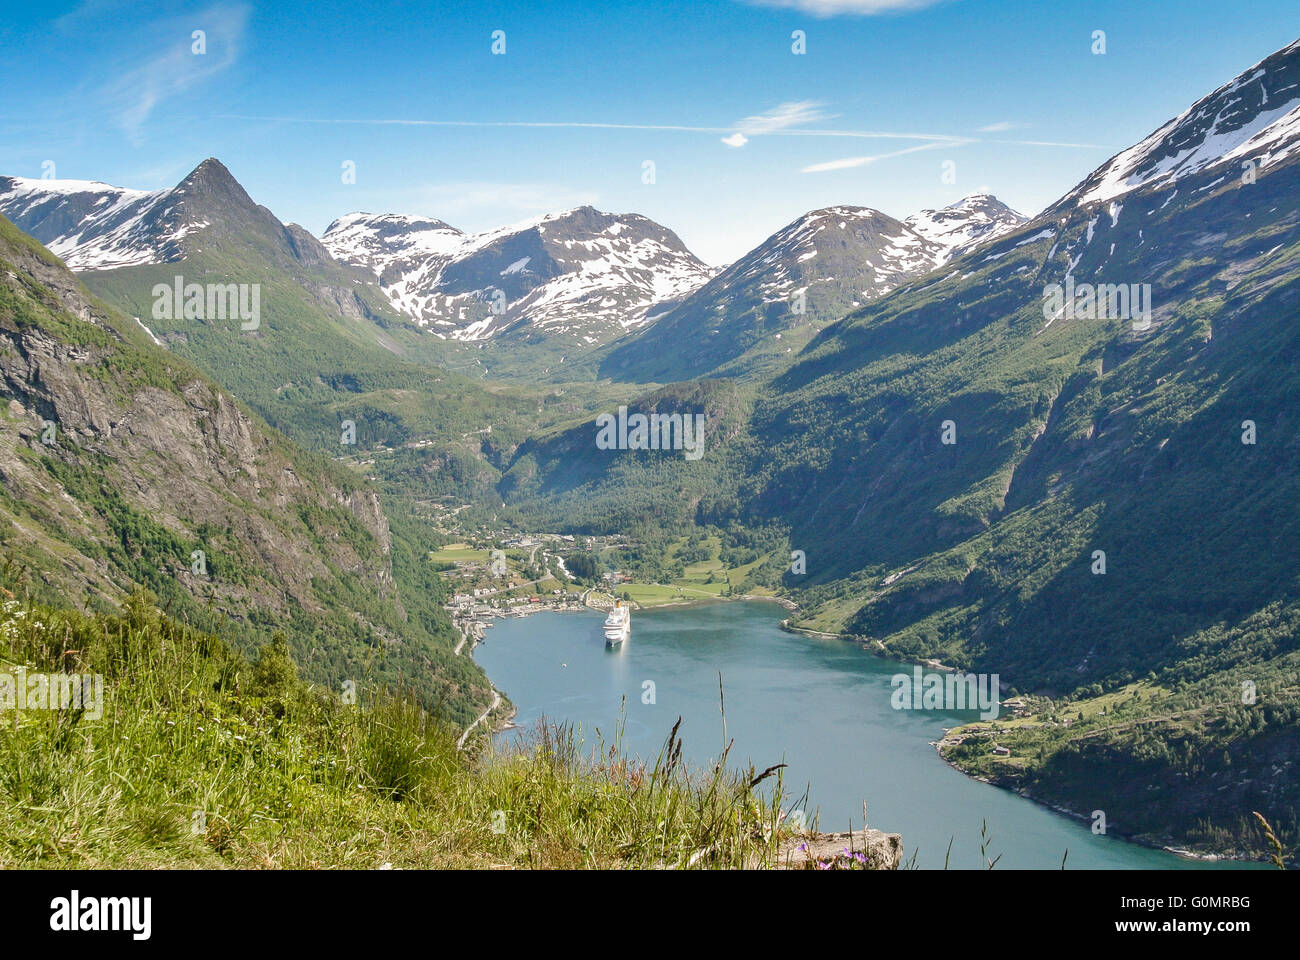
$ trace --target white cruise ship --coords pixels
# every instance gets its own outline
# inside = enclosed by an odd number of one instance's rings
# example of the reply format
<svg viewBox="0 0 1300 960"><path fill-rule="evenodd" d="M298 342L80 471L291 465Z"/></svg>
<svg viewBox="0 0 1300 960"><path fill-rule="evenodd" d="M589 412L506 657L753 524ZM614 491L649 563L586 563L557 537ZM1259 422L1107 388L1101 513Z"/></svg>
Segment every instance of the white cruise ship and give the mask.
<svg viewBox="0 0 1300 960"><path fill-rule="evenodd" d="M604 633L607 646L615 646L627 639L630 633L630 609L623 605L621 601L616 601L615 607L611 610L604 622Z"/></svg>

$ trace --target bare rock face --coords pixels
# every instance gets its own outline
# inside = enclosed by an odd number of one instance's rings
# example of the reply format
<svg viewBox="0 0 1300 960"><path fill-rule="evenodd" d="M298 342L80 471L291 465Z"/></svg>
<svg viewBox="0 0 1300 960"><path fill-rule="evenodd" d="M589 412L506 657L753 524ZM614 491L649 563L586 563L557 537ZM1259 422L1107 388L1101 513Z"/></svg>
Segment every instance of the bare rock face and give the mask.
<svg viewBox="0 0 1300 960"><path fill-rule="evenodd" d="M78 350L38 331L0 331L0 386L23 407L19 421L29 449L66 462L84 462L85 454L103 455L107 479L142 511L178 534L191 530L196 522L228 527L251 548L255 557L275 570L275 581L295 602L314 608L311 583L333 565L389 590L393 582L386 558L392 544L386 520L374 490L344 490L319 481L305 484L287 457L231 398L198 378L182 386L180 393L142 384L123 395L113 382L90 375L102 358L91 351ZM345 542L334 543L327 555L270 516L313 506L320 508L343 507L374 537L378 550L362 557ZM10 492L21 497L31 473L14 453L2 458L10 462ZM57 424L59 442L45 446L38 440L45 420ZM110 533L92 528L85 530L95 540ZM261 505L262 509L245 510L240 504ZM331 539L330 530L309 531ZM8 433L11 444L20 434Z"/></svg>
<svg viewBox="0 0 1300 960"><path fill-rule="evenodd" d="M90 594L110 598L133 586L124 570L102 562L114 550L138 557L145 548L132 541L139 528L119 526L121 514L132 513L176 536L179 543L204 544L208 561L222 576L194 576L188 548L170 548L155 560L157 570L232 612L259 609L278 617L296 608L320 612L328 584L339 577L370 585L378 595L396 601L390 562L391 534L377 492L326 472L302 469L293 450L218 387L160 352L152 368L127 345L104 310L60 263L35 247L0 238L0 285L11 294L14 310L0 310L0 397L8 399L0 423L0 523L9 527L9 543L20 550L47 582L71 596ZM369 540L348 532L348 516L371 536ZM81 324L99 331L82 335Z"/></svg>
<svg viewBox="0 0 1300 960"><path fill-rule="evenodd" d="M784 844L779 854L778 869L856 869L897 870L902 856L902 840L900 834L888 834L878 830L868 829L850 832L809 834L801 838L793 838Z"/></svg>
<svg viewBox="0 0 1300 960"><path fill-rule="evenodd" d="M216 630L250 653L278 629L286 633L307 679L335 688L385 653L371 674L376 685L403 686L430 703L442 703L467 723L490 699L490 684L468 660L442 670L451 653L450 625L431 612L426 598L401 597L392 569L393 536L377 491L346 468L305 453L188 361L170 352L144 323L113 309L90 293L59 258L0 214L0 562L31 588L35 598L78 607L111 608L133 589L146 588L172 616ZM336 318L363 317L381 297L356 293L357 272L333 263L322 246L298 227L286 227L248 199L218 163L206 162L168 197L202 252L264 260L304 286L304 308L323 301ZM168 219L160 213L156 223L138 216L101 246L113 264L140 254L149 264L182 257L181 247L154 258L149 229ZM55 203L28 212L54 230L78 211Z"/></svg>

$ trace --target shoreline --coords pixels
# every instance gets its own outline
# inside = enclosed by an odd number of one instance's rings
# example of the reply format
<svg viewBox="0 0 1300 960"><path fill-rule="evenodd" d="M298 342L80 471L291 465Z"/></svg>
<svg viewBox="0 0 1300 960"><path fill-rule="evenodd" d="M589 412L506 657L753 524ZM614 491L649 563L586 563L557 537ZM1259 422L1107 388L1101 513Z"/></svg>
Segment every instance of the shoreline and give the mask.
<svg viewBox="0 0 1300 960"><path fill-rule="evenodd" d="M489 716L499 706L502 698L489 676L489 686L497 701L463 732L462 744L472 729L486 721L490 737L518 726L513 722L518 713L518 707L508 698L509 712L496 717ZM703 598L665 603L642 609L648 612L661 608L703 605L717 602L764 601L776 602L789 610L798 609L796 604L786 598L757 595L744 595L736 597ZM452 652L459 656L464 645L469 642L468 654L472 660L473 654L479 643L483 641L488 624L482 620L461 621L452 619L453 628L461 634L461 639ZM585 597L580 607L557 607L538 604L505 613L493 615L492 619L522 618L541 613L563 613L606 612L604 607L594 606L587 602Z"/></svg>
<svg viewBox="0 0 1300 960"><path fill-rule="evenodd" d="M1267 859L1261 858L1231 856L1220 852L1201 852L1182 847L1171 846L1172 840L1156 838L1141 834L1106 834L1114 839L1149 849L1166 852L1185 860L1201 862L1263 863ZM946 740L946 736L933 742L940 759L950 767L966 777L1015 794L1068 819L1087 824L1091 822L1090 818L1081 813L1049 800L1040 798L1025 790L982 776L969 772L943 754L942 747Z"/></svg>
<svg viewBox="0 0 1300 960"><path fill-rule="evenodd" d="M771 602L779 604L789 611L798 609L797 605L787 598L775 596L749 594L737 596L717 596L701 597L690 599L676 599L647 606L633 600L639 610L646 612L652 612L659 609L709 605L715 603L746 602Z"/></svg>
<svg viewBox="0 0 1300 960"><path fill-rule="evenodd" d="M778 623L779 629L792 634L810 636L820 639L835 639L854 644L865 652L882 660L945 670L953 669L932 658L913 659L891 656L877 640L875 649L867 642L845 634L836 634L793 626L786 617ZM1220 852L1199 852L1141 835L1115 835L1113 839L1145 848L1168 853L1182 860L1197 862L1261 863L1261 859L1236 857ZM940 746L946 737L941 737L933 743L939 760L966 777L1012 793L1019 797L1064 817L1084 823L1091 822L1084 815L1009 785L970 773L944 755ZM755 601L775 602L792 611L798 609L798 605L786 598L755 595L745 595L737 597L703 598L671 602L643 608L647 612L662 608L678 608L722 602ZM498 718L492 725L491 736L514 727L513 719L517 714L517 708L512 702L509 715ZM578 613L584 610L559 610L543 608L513 615L522 616L545 612ZM585 610L602 613L604 609L583 604Z"/></svg>
<svg viewBox="0 0 1300 960"><path fill-rule="evenodd" d="M837 639L854 645L882 660L937 670L950 671L955 669L933 658L911 658L892 655L877 638L874 643L846 634L830 633L791 625L788 619L780 622L780 628L788 632L823 639ZM1141 834L1126 835L1114 834L1116 839L1146 848L1167 852L1185 860L1200 862L1267 863L1264 858L1234 856L1222 851L1203 852L1173 845L1173 838L1156 838ZM943 753L942 746L946 739L946 735L933 742L936 752L942 761L965 777L1005 790L1065 817L1089 824L1090 818L1074 810L1037 797L1025 790L971 773L950 759Z"/></svg>

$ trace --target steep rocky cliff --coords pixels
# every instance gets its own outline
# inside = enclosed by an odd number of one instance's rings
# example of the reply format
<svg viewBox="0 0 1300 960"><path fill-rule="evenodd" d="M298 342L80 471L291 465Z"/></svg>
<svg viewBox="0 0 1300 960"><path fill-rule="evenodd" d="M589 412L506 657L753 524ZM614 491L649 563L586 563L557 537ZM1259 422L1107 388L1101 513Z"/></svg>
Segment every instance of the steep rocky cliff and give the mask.
<svg viewBox="0 0 1300 960"><path fill-rule="evenodd" d="M191 366L152 344L150 331L97 302L55 258L0 217L0 538L14 574L22 567L32 590L86 607L100 607L144 586L183 616L224 627L236 642L251 647L277 629L285 629L312 679L334 685L368 676L398 679L466 713L488 688L472 664L449 660L449 625L435 616L409 617L399 599L391 566L392 535L376 490L328 461L300 451ZM447 656L454 677L433 668Z"/></svg>

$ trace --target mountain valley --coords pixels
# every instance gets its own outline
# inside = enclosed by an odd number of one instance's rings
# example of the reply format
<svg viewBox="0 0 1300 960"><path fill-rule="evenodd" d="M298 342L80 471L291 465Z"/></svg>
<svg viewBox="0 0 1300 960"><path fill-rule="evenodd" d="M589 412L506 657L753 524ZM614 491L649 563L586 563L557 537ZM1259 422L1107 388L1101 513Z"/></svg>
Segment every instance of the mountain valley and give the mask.
<svg viewBox="0 0 1300 960"><path fill-rule="evenodd" d="M1300 684L1300 420L1300 41L1265 58L1101 166L1039 213L1025 217L985 192L901 219L849 202L806 212L729 265L709 267L671 230L643 216L583 206L477 234L428 216L346 213L317 237L257 204L220 161L210 157L171 190L137 191L93 182L0 178L0 373L8 409L0 430L0 512L8 562L37 597L97 613L140 591L248 652L282 632L309 680L333 689L352 677L408 689L460 727L492 713L492 685L459 645L437 551L483 551L499 532L602 539L595 560L576 545L531 582L564 576L593 591L618 571L667 589L686 566L717 562L728 596L777 595L793 606L788 628L840 636L896 660L1001 676L1014 716L948 731L939 748L958 767L1077 813L1104 807L1118 834L1205 852L1263 855L1251 812L1266 808L1291 857L1300 836ZM664 449L602 449L594 420L623 406L651 417L703 417L704 457ZM159 300L172 287L257 288L256 316L217 316ZM457 535L431 521L431 504L461 519Z"/></svg>

